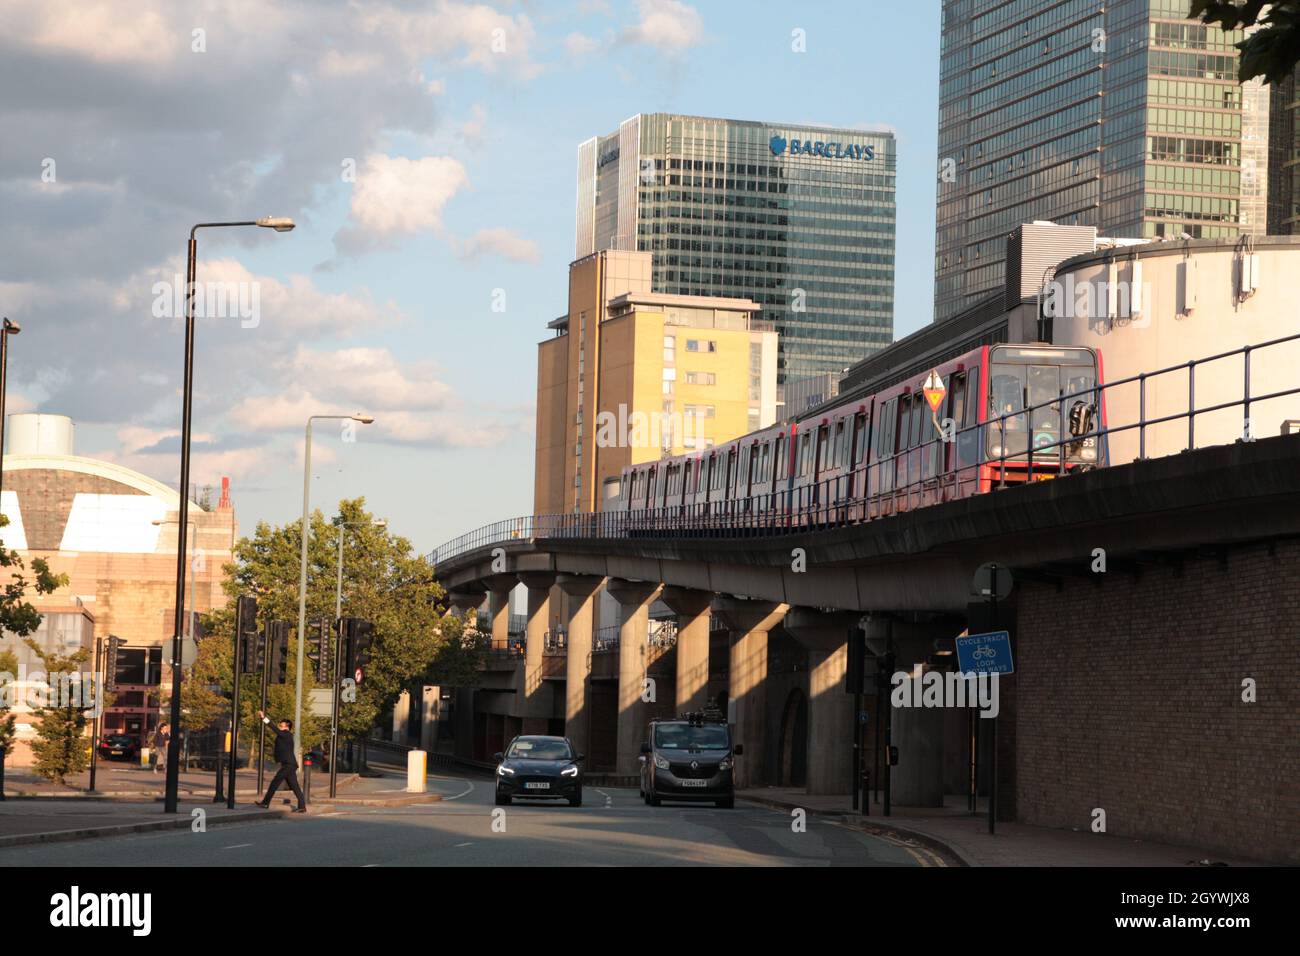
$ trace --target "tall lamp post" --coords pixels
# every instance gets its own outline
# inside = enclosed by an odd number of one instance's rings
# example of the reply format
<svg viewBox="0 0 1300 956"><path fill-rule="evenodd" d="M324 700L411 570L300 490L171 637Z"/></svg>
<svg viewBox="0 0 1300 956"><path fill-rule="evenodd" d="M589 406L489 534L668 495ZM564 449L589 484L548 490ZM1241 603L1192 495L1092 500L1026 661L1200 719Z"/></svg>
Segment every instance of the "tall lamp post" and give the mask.
<svg viewBox="0 0 1300 956"><path fill-rule="evenodd" d="M3 484L3 462L5 421L6 417L5 406L7 383L7 361L8 337L21 333L21 328L18 324L11 321L8 317L4 317L0 337L0 491Z"/></svg>
<svg viewBox="0 0 1300 956"><path fill-rule="evenodd" d="M375 418L358 413L351 415L313 415L308 418L305 431L304 462L303 511L301 529L300 585L296 661L294 714L293 729L295 756L300 762L302 758L301 737L301 713L305 651L308 543L310 534L310 517L309 512L311 451L314 420L354 421L363 424L372 424Z"/></svg>
<svg viewBox="0 0 1300 956"><path fill-rule="evenodd" d="M207 228L257 226L281 232L291 231L295 225L292 219L283 217L266 217L251 221L202 223L192 226L187 248L186 300L180 481L179 486L178 547L172 659L178 662L173 668L171 693L170 722L173 734L179 730L182 715L181 706L182 670L179 665L185 601L189 485L195 324L194 301L196 284L197 230ZM179 752L177 747L171 745L168 749L164 805L164 813L176 813L178 808Z"/></svg>

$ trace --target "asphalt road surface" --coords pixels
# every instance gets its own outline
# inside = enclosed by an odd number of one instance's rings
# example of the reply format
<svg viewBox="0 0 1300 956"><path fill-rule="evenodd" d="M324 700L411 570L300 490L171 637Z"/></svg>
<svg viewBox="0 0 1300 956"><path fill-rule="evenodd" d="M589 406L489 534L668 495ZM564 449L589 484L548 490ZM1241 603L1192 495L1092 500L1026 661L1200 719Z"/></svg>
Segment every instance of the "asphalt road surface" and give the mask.
<svg viewBox="0 0 1300 956"><path fill-rule="evenodd" d="M700 805L666 803L656 809L644 805L635 789L585 787L583 807L573 808L560 801L515 802L510 808L493 806L491 779L429 776L430 790L442 794L442 802L399 807L322 808L277 820L215 827L201 834L183 830L0 849L0 868L31 866L315 866L458 866L527 865L670 866L674 865L919 866L937 862L933 855L885 838L856 831L823 818L808 816L800 833L791 813L742 802L729 810ZM393 774L391 786L396 792L405 781Z"/></svg>

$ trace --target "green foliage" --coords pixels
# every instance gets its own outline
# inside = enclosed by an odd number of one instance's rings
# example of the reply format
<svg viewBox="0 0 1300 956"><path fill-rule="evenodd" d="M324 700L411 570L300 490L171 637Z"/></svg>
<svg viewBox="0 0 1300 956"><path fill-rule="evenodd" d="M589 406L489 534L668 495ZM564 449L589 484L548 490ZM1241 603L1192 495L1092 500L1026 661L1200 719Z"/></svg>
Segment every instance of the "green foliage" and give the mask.
<svg viewBox="0 0 1300 956"><path fill-rule="evenodd" d="M0 638L11 634L22 639L35 632L40 625L41 615L24 598L29 587L33 587L38 594L49 594L68 583L67 574L52 574L46 561L38 558L32 560L32 570L36 577L31 583L20 573L11 573L8 581L0 589ZM0 568L13 568L20 572L26 567L16 551L5 548L0 539ZM7 516L0 515L0 529L8 524Z"/></svg>
<svg viewBox="0 0 1300 956"><path fill-rule="evenodd" d="M86 735L87 720L85 712L71 696L47 701L45 706L34 709L34 716L40 720L32 747L36 762L34 769L40 776L62 783L67 775L87 769L90 759L90 743ZM80 672L89 655L88 649L82 648L71 654L48 651L30 638L24 638L25 643L41 660L48 676L51 696L56 696L57 675Z"/></svg>
<svg viewBox="0 0 1300 956"><path fill-rule="evenodd" d="M0 761L12 752L16 733L16 718L6 705L7 695L0 693ZM10 650L0 650L0 675L11 675L10 679L14 679L17 673L18 663L17 656Z"/></svg>
<svg viewBox="0 0 1300 956"><path fill-rule="evenodd" d="M470 685L476 682L482 652L477 643L463 641L460 620L442 617L443 594L423 557L413 552L410 542L380 526L359 499L340 501L341 528L317 511L311 517L308 550L307 620L335 620L339 535L343 534L344 560L342 615L368 619L376 625L372 656L354 702L341 704L340 734L345 738L364 738L384 709L390 708L402 690L415 681ZM300 565L300 520L278 528L261 523L235 547L234 562L226 567L228 606L203 618L207 638L202 642L184 702L194 727L228 713L232 685L235 599L242 594L254 594L259 604L259 624L279 620L297 624ZM257 675L241 676L240 723L241 742L254 743L259 727L260 681ZM267 713L274 718L292 717L297 648L297 635L291 636L286 684L269 687ZM305 658L302 740L307 747L328 739L328 719L310 717L310 690L316 685L310 659Z"/></svg>
<svg viewBox="0 0 1300 956"><path fill-rule="evenodd" d="M1300 61L1300 0L1201 0L1193 0L1190 12L1191 18L1229 30L1254 27L1258 28L1236 45L1240 52L1238 78L1242 83L1262 75L1267 83L1276 84L1290 77Z"/></svg>

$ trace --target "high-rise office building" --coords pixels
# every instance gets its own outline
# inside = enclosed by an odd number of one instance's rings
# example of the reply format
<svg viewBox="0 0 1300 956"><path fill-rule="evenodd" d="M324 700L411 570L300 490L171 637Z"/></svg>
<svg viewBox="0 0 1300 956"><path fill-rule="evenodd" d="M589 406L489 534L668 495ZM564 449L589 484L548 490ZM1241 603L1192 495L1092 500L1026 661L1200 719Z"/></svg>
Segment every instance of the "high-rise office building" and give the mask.
<svg viewBox="0 0 1300 956"><path fill-rule="evenodd" d="M1040 220L1097 227L1102 236L1142 238L1171 237L1217 238L1263 232L1266 150L1257 137L1268 125L1265 101L1253 99L1243 151L1243 89L1236 77L1240 31L1226 31L1188 18L1191 0L944 0L941 52L935 318L948 318L1002 287L1007 236L1018 224ZM1248 180L1243 186L1243 159L1250 159Z"/></svg>
<svg viewBox="0 0 1300 956"><path fill-rule="evenodd" d="M582 143L578 148L576 260L606 249L647 251L653 253L653 292L748 299L761 306L756 320L772 323L780 337L779 382L840 370L892 342L896 209L896 145L892 133L742 121L658 113L634 115L614 132Z"/></svg>

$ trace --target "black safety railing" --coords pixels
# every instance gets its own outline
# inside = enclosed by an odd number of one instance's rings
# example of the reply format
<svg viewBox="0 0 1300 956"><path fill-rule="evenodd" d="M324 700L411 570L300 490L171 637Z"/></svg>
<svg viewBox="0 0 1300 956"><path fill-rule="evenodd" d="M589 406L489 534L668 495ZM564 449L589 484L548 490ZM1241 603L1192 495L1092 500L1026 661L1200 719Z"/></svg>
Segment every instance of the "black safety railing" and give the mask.
<svg viewBox="0 0 1300 956"><path fill-rule="evenodd" d="M1300 386L1252 393L1252 361L1267 350L1300 340L1296 334L1112 381L1090 385L1041 403L1013 409L998 416L947 431L887 457L849 467L823 469L829 476L794 489L766 492L739 498L608 512L526 516L494 523L447 542L426 558L433 565L479 549L550 539L716 537L750 537L789 534L861 523L963 497L1048 478L1059 478L1106 464L1110 439L1121 434L1137 432L1137 458L1146 458L1152 429L1186 421L1186 449L1195 449L1197 419L1233 408L1242 408L1242 440L1249 440L1252 405L1300 393ZM1236 357L1242 359L1241 397L1197 407L1197 370ZM1186 374L1187 405L1184 410L1148 417L1149 384ZM1117 389L1137 387L1136 420L1116 423L1103 414L1107 396Z"/></svg>

